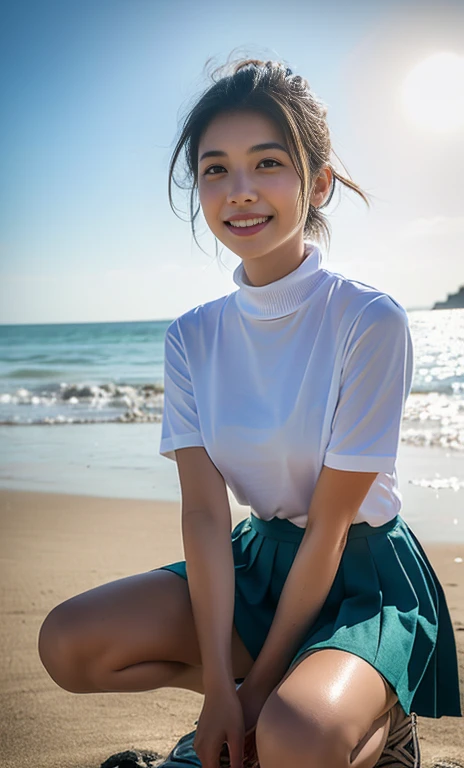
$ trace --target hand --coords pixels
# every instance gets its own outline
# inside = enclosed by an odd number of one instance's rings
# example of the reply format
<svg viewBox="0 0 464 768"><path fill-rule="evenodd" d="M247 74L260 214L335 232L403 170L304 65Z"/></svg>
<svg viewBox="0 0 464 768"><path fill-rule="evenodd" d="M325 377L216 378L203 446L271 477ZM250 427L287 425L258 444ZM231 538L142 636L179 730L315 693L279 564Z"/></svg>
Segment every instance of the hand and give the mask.
<svg viewBox="0 0 464 768"><path fill-rule="evenodd" d="M249 675L241 685L237 691L237 695L242 707L245 735L250 731L255 729L259 716L266 701L271 691L269 691L263 687L253 683Z"/></svg>
<svg viewBox="0 0 464 768"><path fill-rule="evenodd" d="M245 732L242 709L235 687L228 687L205 695L204 704L198 722L193 747L199 758L203 768L220 768L219 756L226 754L222 746L227 743L230 762L230 768L242 768L244 754L243 750L244 744Z"/></svg>
<svg viewBox="0 0 464 768"><path fill-rule="evenodd" d="M243 768L259 768L259 764L256 743L256 727L259 716L266 701L270 693L269 689L251 681L253 676L249 675L238 689L237 694L242 707L245 731L244 753Z"/></svg>

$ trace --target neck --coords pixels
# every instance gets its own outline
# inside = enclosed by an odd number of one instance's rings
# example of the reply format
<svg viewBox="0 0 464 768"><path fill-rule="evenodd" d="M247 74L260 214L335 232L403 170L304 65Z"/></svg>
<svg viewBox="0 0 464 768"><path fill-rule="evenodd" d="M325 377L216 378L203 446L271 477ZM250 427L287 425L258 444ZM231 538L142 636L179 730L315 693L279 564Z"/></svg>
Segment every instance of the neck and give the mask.
<svg viewBox="0 0 464 768"><path fill-rule="evenodd" d="M242 258L244 274L244 278L249 285L258 287L267 285L276 281L286 276L298 268L306 257L305 246L302 232L298 232L298 236L287 241L273 250L259 256L247 258Z"/></svg>

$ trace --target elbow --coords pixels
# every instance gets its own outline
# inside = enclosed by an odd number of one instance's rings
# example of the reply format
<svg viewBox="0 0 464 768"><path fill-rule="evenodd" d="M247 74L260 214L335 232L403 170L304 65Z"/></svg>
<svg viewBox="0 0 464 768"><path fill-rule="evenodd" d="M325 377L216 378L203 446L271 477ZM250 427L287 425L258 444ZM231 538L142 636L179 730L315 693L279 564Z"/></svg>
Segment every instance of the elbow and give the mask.
<svg viewBox="0 0 464 768"><path fill-rule="evenodd" d="M185 509L183 506L181 514L182 526L187 525L204 525L209 528L216 525L221 529L226 528L231 534L232 530L232 520L230 510L222 509L219 513L217 509L213 511L207 508L195 508Z"/></svg>

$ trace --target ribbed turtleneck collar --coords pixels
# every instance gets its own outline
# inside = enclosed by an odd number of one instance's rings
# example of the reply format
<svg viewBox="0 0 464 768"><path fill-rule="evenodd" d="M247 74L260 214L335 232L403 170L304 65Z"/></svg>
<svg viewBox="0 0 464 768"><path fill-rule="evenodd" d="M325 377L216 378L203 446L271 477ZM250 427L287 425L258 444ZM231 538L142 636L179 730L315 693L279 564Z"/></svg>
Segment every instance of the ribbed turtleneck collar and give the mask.
<svg viewBox="0 0 464 768"><path fill-rule="evenodd" d="M241 312L249 316L259 319L274 319L293 313L308 299L312 291L320 281L323 275L321 268L321 252L317 245L306 240L305 245L305 258L297 268L282 278L263 286L252 286L248 282L242 261L233 272L233 280L239 286L239 290L235 292L236 303Z"/></svg>

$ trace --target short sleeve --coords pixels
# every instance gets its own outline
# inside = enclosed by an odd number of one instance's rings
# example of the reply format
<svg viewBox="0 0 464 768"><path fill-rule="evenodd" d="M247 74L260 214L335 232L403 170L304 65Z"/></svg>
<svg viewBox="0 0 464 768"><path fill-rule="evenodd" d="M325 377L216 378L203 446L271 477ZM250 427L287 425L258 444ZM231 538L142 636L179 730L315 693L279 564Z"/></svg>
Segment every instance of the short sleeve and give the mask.
<svg viewBox="0 0 464 768"><path fill-rule="evenodd" d="M192 383L178 322L174 321L166 330L164 349L164 401L160 447L159 454L176 461L174 450L179 448L200 446L204 445L201 433Z"/></svg>
<svg viewBox="0 0 464 768"><path fill-rule="evenodd" d="M399 445L403 410L412 385L413 369L413 347L406 311L388 296L381 294L378 298L371 301L357 317L348 344L342 369L339 396L332 423L331 434L323 462L326 466L340 470L393 473Z"/></svg>

